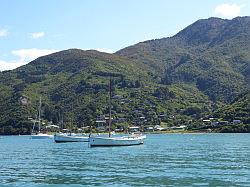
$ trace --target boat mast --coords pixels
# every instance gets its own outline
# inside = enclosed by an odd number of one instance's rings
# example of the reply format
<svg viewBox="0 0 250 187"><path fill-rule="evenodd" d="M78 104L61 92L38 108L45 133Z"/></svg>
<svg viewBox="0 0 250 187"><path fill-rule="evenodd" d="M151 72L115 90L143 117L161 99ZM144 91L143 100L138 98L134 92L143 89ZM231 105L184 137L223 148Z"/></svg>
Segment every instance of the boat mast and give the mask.
<svg viewBox="0 0 250 187"><path fill-rule="evenodd" d="M110 75L109 89L109 137L111 137L111 95L112 97L111 88L111 77Z"/></svg>
<svg viewBox="0 0 250 187"><path fill-rule="evenodd" d="M62 119L61 123L62 121L61 128L64 129L64 116L62 112Z"/></svg>
<svg viewBox="0 0 250 187"><path fill-rule="evenodd" d="M39 111L38 118L39 122L38 120L39 123L39 132L40 134L41 122L41 118L40 120L41 116L41 98L40 96L39 105L39 109L38 113Z"/></svg>

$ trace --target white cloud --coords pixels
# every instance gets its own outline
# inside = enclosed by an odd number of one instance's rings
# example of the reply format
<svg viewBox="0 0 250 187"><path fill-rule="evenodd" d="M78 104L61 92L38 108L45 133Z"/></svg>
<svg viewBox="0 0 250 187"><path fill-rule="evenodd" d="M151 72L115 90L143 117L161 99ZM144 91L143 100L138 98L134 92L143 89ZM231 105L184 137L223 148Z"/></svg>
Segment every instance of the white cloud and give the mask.
<svg viewBox="0 0 250 187"><path fill-rule="evenodd" d="M26 64L31 61L41 56L43 56L56 52L60 51L59 50L51 49L39 49L33 48L31 49L23 49L15 50L11 51L12 55L14 55L18 57L17 60L10 61L0 60L0 71L11 70ZM112 50L103 48L98 48L93 50L97 50L101 52L111 53L115 53ZM86 50L90 50L88 49L83 49Z"/></svg>
<svg viewBox="0 0 250 187"><path fill-rule="evenodd" d="M5 29L0 29L0 37L3 37L8 35L8 31Z"/></svg>
<svg viewBox="0 0 250 187"><path fill-rule="evenodd" d="M214 11L216 15L217 15L227 18L233 18L239 16L240 16L241 10L245 5L231 4L219 4L221 5L217 5Z"/></svg>
<svg viewBox="0 0 250 187"><path fill-rule="evenodd" d="M25 64L24 62L20 62L12 61L8 62L6 61L0 60L0 71L11 70L21 66Z"/></svg>
<svg viewBox="0 0 250 187"><path fill-rule="evenodd" d="M35 48L31 49L24 49L14 50L13 49L12 54L15 55L19 56L20 60L20 61L24 61L28 62L33 60L41 56L47 55L58 51L59 50L49 49L38 49Z"/></svg>
<svg viewBox="0 0 250 187"><path fill-rule="evenodd" d="M51 49L38 49L34 48L32 49L25 49L13 50L11 53L14 55L18 56L18 59L13 61L8 61L0 60L0 71L9 70L11 70L26 64L31 61L36 59L37 58L41 56L47 55L58 51L59 50Z"/></svg>
<svg viewBox="0 0 250 187"><path fill-rule="evenodd" d="M35 32L30 34L31 38L36 39L43 37L45 34L44 32Z"/></svg>

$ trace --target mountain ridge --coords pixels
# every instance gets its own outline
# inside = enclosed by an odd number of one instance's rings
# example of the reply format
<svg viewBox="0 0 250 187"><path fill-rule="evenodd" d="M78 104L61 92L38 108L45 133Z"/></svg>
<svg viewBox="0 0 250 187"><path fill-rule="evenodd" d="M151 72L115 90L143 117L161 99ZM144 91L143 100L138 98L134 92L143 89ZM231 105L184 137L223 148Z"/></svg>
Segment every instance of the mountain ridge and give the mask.
<svg viewBox="0 0 250 187"><path fill-rule="evenodd" d="M231 20L225 20L217 18L212 18L199 20L184 29L172 37L146 41L118 51L117 54L130 58L140 60L140 59L153 67L161 73L165 71L165 76L162 81L168 84L176 82L187 82L191 81L197 84L197 86L204 83L204 81L209 82L209 76L205 77L196 73L205 70L204 74L208 73L212 75L216 72L217 73L224 76L231 77L231 82L237 82L242 85L240 87L245 90L249 85L249 57L248 52L250 49L250 36L248 31L250 30L250 17L238 17ZM213 77L214 81L204 90L207 95L213 84L218 84L218 87L223 84L223 80L220 80L220 77ZM229 94L231 85L228 85L226 89L226 93L213 93L209 95L211 99L222 97L223 94ZM221 40L221 36L226 29L228 33L232 33L229 38L227 37ZM237 95L239 87L233 83L235 93L233 97ZM190 70L194 70L194 72L187 72L187 68ZM218 23L224 27L218 28ZM220 38L220 41L217 46L216 43ZM232 98L228 98L227 101L230 102ZM232 32L236 29L238 32ZM160 68L165 69L160 71ZM199 39L197 44L197 38Z"/></svg>

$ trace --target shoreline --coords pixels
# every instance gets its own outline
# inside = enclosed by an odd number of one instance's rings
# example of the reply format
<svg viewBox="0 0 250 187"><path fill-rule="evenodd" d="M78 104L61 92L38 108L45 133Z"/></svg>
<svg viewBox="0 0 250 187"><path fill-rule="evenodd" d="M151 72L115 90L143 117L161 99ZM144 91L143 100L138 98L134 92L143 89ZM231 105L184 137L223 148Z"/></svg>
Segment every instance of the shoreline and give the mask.
<svg viewBox="0 0 250 187"><path fill-rule="evenodd" d="M250 132L212 132L196 131L165 131L161 132L144 132L143 134L149 135L152 134L156 134L154 135L161 134L249 134ZM0 138L2 136L32 136L29 134L19 135L13 134L9 135L11 134L0 134ZM91 134L98 135L96 134L100 134L104 135L109 133L93 133ZM126 133L115 133L118 134L128 134ZM53 135L55 134L51 133L49 133ZM84 134L88 134L90 133L86 133Z"/></svg>

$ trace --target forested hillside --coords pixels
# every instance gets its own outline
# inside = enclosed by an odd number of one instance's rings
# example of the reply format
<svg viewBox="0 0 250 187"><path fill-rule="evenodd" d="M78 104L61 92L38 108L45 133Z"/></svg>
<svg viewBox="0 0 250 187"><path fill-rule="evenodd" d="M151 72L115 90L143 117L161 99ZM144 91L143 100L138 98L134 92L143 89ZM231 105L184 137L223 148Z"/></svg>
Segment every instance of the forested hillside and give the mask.
<svg viewBox="0 0 250 187"><path fill-rule="evenodd" d="M231 121L240 113L244 113L244 122L249 124L249 106L245 104L248 97L241 95L249 90L250 58L250 17L239 17L232 20L225 20L217 18L211 18L203 20L199 20L172 37L147 41L125 48L113 54L103 53L91 50L87 51L76 49L71 49L59 52L39 58L26 65L11 71L0 72L0 134L8 134L29 133L32 127L31 118L36 119L39 98L42 97L42 117L47 125L50 121L56 124L62 124L62 118L64 127L73 128L91 125L95 126L96 119L108 113L107 103L109 78L112 77L112 114L114 118L113 129L122 126L126 128L129 124L149 126L157 125L163 122L169 126L185 124L190 124L190 120L197 120L208 114L213 114ZM226 112L222 113L220 107L239 108L235 102L238 98L241 104L239 113L235 108L236 113L232 115Z"/></svg>
<svg viewBox="0 0 250 187"><path fill-rule="evenodd" d="M242 92L246 91L249 87L250 65L250 17L239 17L232 20L225 20L217 18L212 18L199 20L178 33L173 37L147 41L135 45L121 50L116 53L117 54L128 57L131 59L136 59L154 68L161 76L162 84L169 85L176 83L192 84L203 93L209 96L212 101L216 102L220 101L229 103L238 95Z"/></svg>

